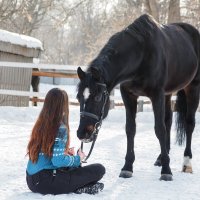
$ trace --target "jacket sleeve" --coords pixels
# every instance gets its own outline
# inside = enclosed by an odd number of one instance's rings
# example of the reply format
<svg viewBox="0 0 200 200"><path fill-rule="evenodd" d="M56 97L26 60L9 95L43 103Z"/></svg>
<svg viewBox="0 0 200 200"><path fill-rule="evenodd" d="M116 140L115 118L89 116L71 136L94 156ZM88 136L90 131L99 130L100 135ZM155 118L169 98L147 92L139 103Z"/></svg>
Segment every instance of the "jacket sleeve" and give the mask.
<svg viewBox="0 0 200 200"><path fill-rule="evenodd" d="M51 159L52 163L55 167L76 167L80 166L80 156L76 155L77 156L73 156L65 155L64 153L66 145L67 140L67 136L66 132L67 130L65 126L63 125L60 126L59 131L57 137L55 138L55 142L53 146L53 154Z"/></svg>

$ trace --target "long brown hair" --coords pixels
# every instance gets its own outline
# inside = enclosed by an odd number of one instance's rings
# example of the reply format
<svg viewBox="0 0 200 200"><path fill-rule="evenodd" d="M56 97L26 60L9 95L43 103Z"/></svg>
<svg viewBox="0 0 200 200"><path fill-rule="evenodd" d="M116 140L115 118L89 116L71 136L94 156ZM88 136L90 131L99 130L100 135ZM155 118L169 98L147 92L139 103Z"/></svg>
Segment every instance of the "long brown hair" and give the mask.
<svg viewBox="0 0 200 200"><path fill-rule="evenodd" d="M64 123L67 128L67 132L68 138L66 146L66 152L68 151L70 139L69 128L69 108L68 97L67 93L63 90L56 88L52 88L47 94L45 98L43 107L35 124L32 131L31 137L29 143L27 147L27 155L28 153L30 159L33 163L37 162L39 153L41 152L48 156L52 156L52 147L54 143L59 127L61 123Z"/></svg>

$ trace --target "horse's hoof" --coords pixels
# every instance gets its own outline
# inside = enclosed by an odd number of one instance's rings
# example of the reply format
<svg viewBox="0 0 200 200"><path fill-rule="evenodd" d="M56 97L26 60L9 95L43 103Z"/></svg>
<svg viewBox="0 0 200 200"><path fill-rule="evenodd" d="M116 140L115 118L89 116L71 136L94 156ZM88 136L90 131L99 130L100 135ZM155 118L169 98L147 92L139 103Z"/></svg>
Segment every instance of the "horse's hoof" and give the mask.
<svg viewBox="0 0 200 200"><path fill-rule="evenodd" d="M122 171L121 172L119 176L120 177L124 178L128 178L132 177L133 172L124 170Z"/></svg>
<svg viewBox="0 0 200 200"><path fill-rule="evenodd" d="M193 173L192 167L190 166L185 166L184 164L182 171L182 172L189 173Z"/></svg>
<svg viewBox="0 0 200 200"><path fill-rule="evenodd" d="M182 172L189 173L193 173L192 169L191 158L189 156L185 156L184 159L183 165Z"/></svg>
<svg viewBox="0 0 200 200"><path fill-rule="evenodd" d="M170 174L161 174L161 176L159 180L170 181L174 180L172 179L172 175Z"/></svg>
<svg viewBox="0 0 200 200"><path fill-rule="evenodd" d="M157 159L154 164L154 166L159 166L160 168L161 164L161 160Z"/></svg>

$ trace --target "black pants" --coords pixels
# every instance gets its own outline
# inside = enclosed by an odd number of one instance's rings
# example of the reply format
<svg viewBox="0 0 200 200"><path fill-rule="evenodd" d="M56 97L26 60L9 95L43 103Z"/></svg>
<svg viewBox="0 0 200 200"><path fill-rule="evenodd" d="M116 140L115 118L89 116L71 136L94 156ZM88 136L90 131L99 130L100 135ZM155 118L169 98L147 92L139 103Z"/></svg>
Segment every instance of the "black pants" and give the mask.
<svg viewBox="0 0 200 200"><path fill-rule="evenodd" d="M94 183L98 181L102 178L105 173L105 167L100 164L93 164L86 166L77 168L67 169L45 170L43 170L33 175L29 175L27 172L26 178L27 184L30 190L33 192L44 194L64 194L76 191L77 189L89 184Z"/></svg>

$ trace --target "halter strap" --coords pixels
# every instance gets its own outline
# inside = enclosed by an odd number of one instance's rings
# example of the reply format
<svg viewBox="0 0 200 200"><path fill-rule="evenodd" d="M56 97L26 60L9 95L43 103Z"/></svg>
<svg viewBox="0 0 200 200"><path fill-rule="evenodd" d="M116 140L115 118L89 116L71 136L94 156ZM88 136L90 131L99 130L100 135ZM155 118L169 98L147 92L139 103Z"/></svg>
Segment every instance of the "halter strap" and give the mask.
<svg viewBox="0 0 200 200"><path fill-rule="evenodd" d="M94 134L94 138L90 149L88 154L84 160L82 160L82 163L87 163L87 159L89 158L91 154L95 143L98 135L98 132ZM83 151L83 142L81 142L81 151Z"/></svg>
<svg viewBox="0 0 200 200"><path fill-rule="evenodd" d="M80 111L80 116L87 116L97 120L99 120L99 117L96 115L95 114L83 111L81 113Z"/></svg>
<svg viewBox="0 0 200 200"><path fill-rule="evenodd" d="M95 84L105 87L107 87L106 84L98 82Z"/></svg>
<svg viewBox="0 0 200 200"><path fill-rule="evenodd" d="M98 85L105 87L105 91L103 93L105 97L103 107L102 105L101 116L99 117L96 115L95 114L83 111L81 112L80 113L81 116L87 116L97 120L98 121L95 125L94 130L92 134L93 134L93 141L89 152L85 159L81 162L84 163L86 163L86 161L90 156L92 152L93 148L97 138L99 130L100 130L103 118L104 113L104 109L108 98L109 94L106 87L106 84L102 83L95 83ZM83 142L81 142L81 149L83 152Z"/></svg>

